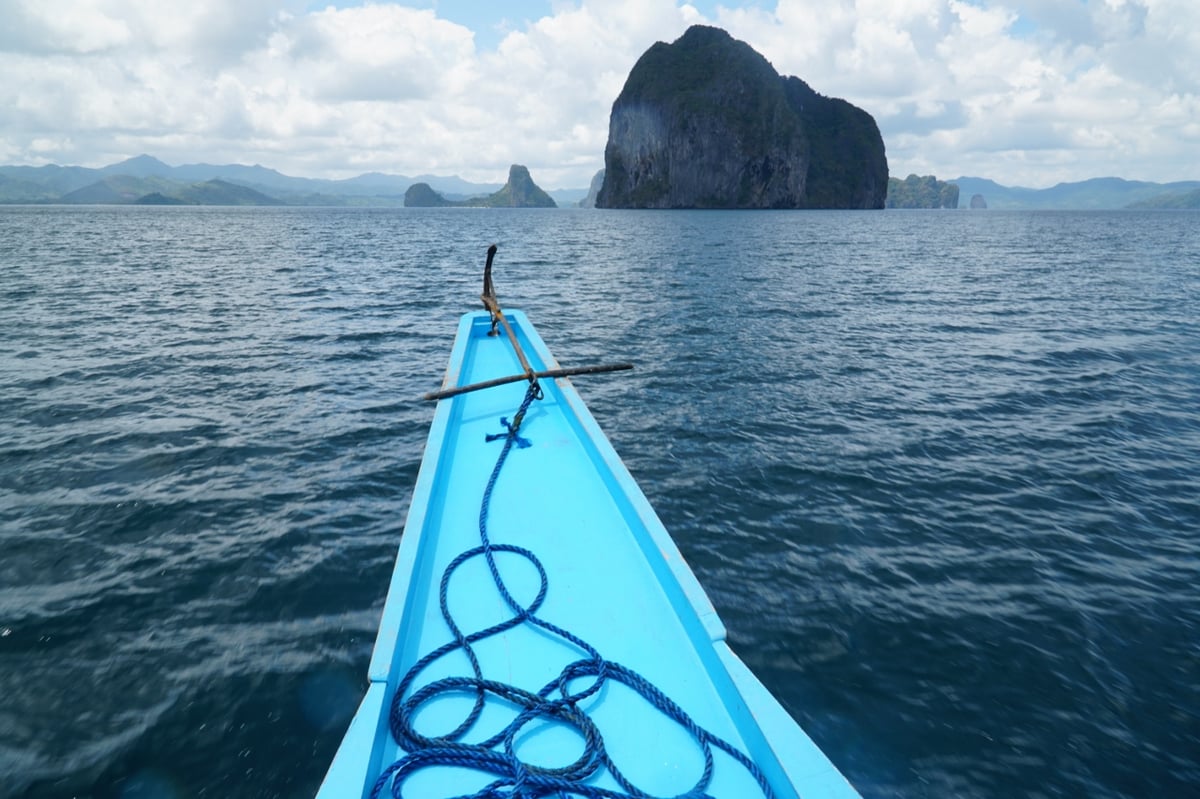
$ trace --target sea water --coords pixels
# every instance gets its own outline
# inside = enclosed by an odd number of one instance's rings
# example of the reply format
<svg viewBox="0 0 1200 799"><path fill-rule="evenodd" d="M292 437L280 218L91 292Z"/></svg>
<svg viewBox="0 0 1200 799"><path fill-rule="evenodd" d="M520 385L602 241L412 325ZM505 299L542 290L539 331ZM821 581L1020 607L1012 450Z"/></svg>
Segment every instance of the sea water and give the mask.
<svg viewBox="0 0 1200 799"><path fill-rule="evenodd" d="M459 314L477 307L486 245L500 244L494 276L502 305L525 310L564 366L632 360L634 372L578 378L574 382L674 537L728 626L730 643L865 797L1128 797L1193 795L1200 786L1200 216L1190 212L628 212L584 210L0 207L0 797L302 797L314 794L364 689L367 662L433 409L420 395L439 386Z"/></svg>

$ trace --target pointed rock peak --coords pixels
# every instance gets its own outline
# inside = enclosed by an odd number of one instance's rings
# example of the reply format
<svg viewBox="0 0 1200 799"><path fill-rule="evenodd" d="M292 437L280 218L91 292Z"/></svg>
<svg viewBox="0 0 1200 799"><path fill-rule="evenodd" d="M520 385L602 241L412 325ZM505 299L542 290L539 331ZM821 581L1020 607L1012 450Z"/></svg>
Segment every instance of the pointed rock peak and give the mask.
<svg viewBox="0 0 1200 799"><path fill-rule="evenodd" d="M528 169L524 166L515 164L510 167L508 182L498 191L485 197L474 197L461 201L448 200L425 183L415 183L405 192L405 207L469 206L474 207L557 207L553 199L533 182Z"/></svg>
<svg viewBox="0 0 1200 799"><path fill-rule="evenodd" d="M525 207L556 207L556 203L548 194L535 184L527 167L514 163L510 168L508 181L504 187L489 198L489 204L496 206Z"/></svg>

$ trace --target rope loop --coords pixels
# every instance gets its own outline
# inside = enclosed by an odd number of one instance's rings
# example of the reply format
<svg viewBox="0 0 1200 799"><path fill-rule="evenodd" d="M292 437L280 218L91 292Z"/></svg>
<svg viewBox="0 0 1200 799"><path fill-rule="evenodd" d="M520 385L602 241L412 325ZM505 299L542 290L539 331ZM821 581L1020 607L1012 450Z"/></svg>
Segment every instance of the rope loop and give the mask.
<svg viewBox="0 0 1200 799"><path fill-rule="evenodd" d="M504 439L514 442L522 449L529 447L532 443L527 439L518 435L519 430L529 406L535 401L541 400L544 396L543 391L536 377L531 377L525 398L515 415L511 424L506 417L501 417L500 422L507 432L495 434L489 434L484 438L488 442Z"/></svg>
<svg viewBox="0 0 1200 799"><path fill-rule="evenodd" d="M758 765L733 745L703 728L664 692L636 671L604 658L597 649L577 635L537 615L548 592L548 575L538 556L524 547L490 541L488 518L493 491L514 444L520 449L531 445L518 433L529 407L545 395L534 377L512 422L500 419L507 432L487 436L487 441L505 440L483 492L478 522L479 544L460 553L444 568L439 587L439 607L451 639L418 660L399 681L389 709L389 730L404 755L381 772L370 793L373 799L388 791L394 799L402 799L406 779L421 770L442 767L466 768L495 779L464 799L539 799L549 797L587 797L597 799L653 799L624 776L606 750L599 728L581 705L598 694L610 681L627 686L661 714L687 731L701 750L704 766L694 786L674 799L711 799L707 793L714 771L714 749L720 750L742 766L758 784L764 799L773 799L772 791ZM537 691L486 678L473 646L522 625L535 628L582 654ZM465 633L453 617L448 601L452 577L462 566L480 557L485 560L494 586L511 615L482 630ZM574 731L582 741L582 752L574 762L559 767L523 762L518 751L517 735L534 723L562 725ZM415 729L415 718L424 705L454 694L474 698L470 709L454 729L442 735L426 735ZM527 603L518 602L506 584L496 560L497 553L519 557L535 567L540 585L536 596ZM414 689L417 680L430 666L457 652L465 657L470 673L440 678ZM511 716L501 729L489 735L475 730L487 707L507 709ZM595 786L593 778L602 773L609 775L622 790L615 791ZM467 742L468 735L482 740Z"/></svg>

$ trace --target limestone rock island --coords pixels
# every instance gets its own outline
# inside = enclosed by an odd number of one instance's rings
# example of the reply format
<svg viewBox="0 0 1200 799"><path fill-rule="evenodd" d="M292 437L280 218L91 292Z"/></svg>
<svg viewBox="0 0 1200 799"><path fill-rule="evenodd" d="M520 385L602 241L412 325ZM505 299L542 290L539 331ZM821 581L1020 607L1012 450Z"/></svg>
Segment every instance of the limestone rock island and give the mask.
<svg viewBox="0 0 1200 799"><path fill-rule="evenodd" d="M872 116L844 100L823 97L797 77L781 77L765 58L721 29L696 25L672 44L656 43L637 61L612 108L605 158L605 178L595 203L600 208L884 208L889 172L882 137Z"/></svg>
<svg viewBox="0 0 1200 799"><path fill-rule="evenodd" d="M557 207L552 197L534 183L527 167L515 163L510 168L508 180L504 187L491 195L469 198L465 200L448 200L426 183L415 183L406 190L404 202L405 207L516 207L520 208L543 207Z"/></svg>

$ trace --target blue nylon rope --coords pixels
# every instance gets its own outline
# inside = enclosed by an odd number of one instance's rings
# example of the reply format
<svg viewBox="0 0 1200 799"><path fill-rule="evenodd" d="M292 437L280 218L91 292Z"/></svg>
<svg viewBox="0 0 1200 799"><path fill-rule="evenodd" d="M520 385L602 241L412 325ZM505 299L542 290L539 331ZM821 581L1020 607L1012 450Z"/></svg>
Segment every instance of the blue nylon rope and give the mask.
<svg viewBox="0 0 1200 799"><path fill-rule="evenodd" d="M608 680L623 684L690 733L703 753L704 769L693 787L673 799L712 799L706 792L714 771L714 747L726 753L753 776L766 799L774 799L771 789L756 763L728 742L704 729L662 691L637 672L604 658L593 646L571 632L537 616L548 589L547 573L535 553L521 546L491 542L487 527L491 499L497 480L514 445L521 449L531 444L517 433L531 404L542 397L541 387L533 379L513 422L500 419L507 432L486 437L488 441L503 439L504 443L483 494L478 521L480 544L457 555L443 571L439 593L440 610L453 639L417 660L398 684L389 712L389 728L397 744L408 753L382 771L370 794L375 799L389 787L393 799L402 799L405 780L421 769L450 766L465 768L496 778L479 791L456 799L531 799L574 796L598 799L654 799L631 783L610 759L595 723L576 705L599 691ZM535 626L575 646L586 656L571 663L537 693L485 678L472 644L522 625ZM456 569L478 557L483 557L500 594L513 616L481 631L463 633L448 608L448 586ZM515 738L525 726L535 721L551 721L572 727L584 741L583 754L568 766L550 768L524 763L515 754ZM443 736L429 737L414 730L415 715L423 704L448 695L474 696L473 708L456 728ZM496 552L517 555L529 562L539 574L540 589L527 607L515 599L504 582L495 559ZM476 744L460 740L475 724L491 696L519 709L512 721L495 735ZM455 651L465 654L473 674L436 680L408 694L419 675L430 665ZM606 771L623 790L613 791L588 784L586 780ZM571 682L586 678L590 680L582 690L571 691Z"/></svg>

